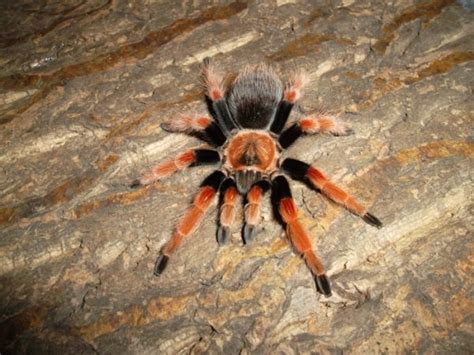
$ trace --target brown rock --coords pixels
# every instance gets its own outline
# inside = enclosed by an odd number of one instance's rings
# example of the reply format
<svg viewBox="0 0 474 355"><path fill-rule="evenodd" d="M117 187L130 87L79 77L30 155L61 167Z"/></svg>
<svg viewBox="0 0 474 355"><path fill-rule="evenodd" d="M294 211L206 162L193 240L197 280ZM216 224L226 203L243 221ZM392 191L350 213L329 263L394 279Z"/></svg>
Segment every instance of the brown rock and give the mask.
<svg viewBox="0 0 474 355"><path fill-rule="evenodd" d="M207 2L144 1L91 1L81 2L27 2L1 5L0 70L0 191L0 353L287 353L473 353L472 168L473 15L453 1L397 2L342 1L338 3L289 1L226 2L206 6ZM166 272L158 278L152 275L155 258L210 168L194 168L165 181L132 192L128 186L147 167L185 148L202 144L194 138L163 132L159 124L181 112L205 112L200 81L200 61L208 56L231 76L242 66L267 61L285 74L304 68L311 80L300 103L307 112L321 108L338 113L353 126L355 134L347 137L304 137L287 154L318 166L338 184L355 195L385 224L379 231L295 181L292 186L302 220L327 267L333 286L333 297L321 298L305 265L290 249L279 224L274 221L266 198L262 222L255 243L243 246L237 223L229 243L220 248L215 240L217 210L213 208L195 233L170 260Z"/></svg>

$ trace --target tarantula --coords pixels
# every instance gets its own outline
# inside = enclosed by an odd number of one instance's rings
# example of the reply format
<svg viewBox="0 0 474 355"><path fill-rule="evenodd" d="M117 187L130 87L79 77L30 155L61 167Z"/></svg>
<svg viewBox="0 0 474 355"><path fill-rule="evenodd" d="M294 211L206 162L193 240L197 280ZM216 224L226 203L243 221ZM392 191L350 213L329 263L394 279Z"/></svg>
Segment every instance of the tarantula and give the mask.
<svg viewBox="0 0 474 355"><path fill-rule="evenodd" d="M354 198L331 182L320 170L293 158L280 159L282 151L288 148L301 136L307 134L326 133L336 135L348 135L351 131L348 126L333 116L321 113L302 117L285 129L286 124L294 105L301 96L305 80L304 74L295 75L285 87L270 66L264 65L248 66L238 74L230 85L224 85L224 79L209 61L204 60L204 73L206 97L211 117L183 116L169 120L162 125L164 130L172 132L183 132L199 137L215 149L190 149L147 171L130 186L136 187L153 183L188 167L206 164L220 164L219 168L205 178L193 203L177 225L171 238L162 248L155 264L154 275L160 275L167 265L169 257L197 227L218 193L220 194L220 210L217 240L219 244L224 244L230 235L230 229L235 217L235 205L239 194L245 196L243 240L246 244L254 240L260 219L260 209L262 198L267 191L271 189L271 199L275 215L286 228L287 236L295 251L303 258L314 277L318 291L326 296L331 296L331 287L321 261L314 251L308 234L299 220L297 208L286 177L282 172L308 185L362 218L365 222L380 228L383 224Z"/></svg>

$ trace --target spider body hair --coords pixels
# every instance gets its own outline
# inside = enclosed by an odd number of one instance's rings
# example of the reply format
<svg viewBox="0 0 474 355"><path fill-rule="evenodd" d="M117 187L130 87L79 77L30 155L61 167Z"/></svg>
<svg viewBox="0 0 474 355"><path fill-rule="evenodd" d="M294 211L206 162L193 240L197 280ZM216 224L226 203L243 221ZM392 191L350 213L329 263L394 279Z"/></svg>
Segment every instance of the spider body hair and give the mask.
<svg viewBox="0 0 474 355"><path fill-rule="evenodd" d="M229 107L230 112L238 124L239 128L256 129L261 129L265 130L269 128L273 122L283 93L283 87L281 82L271 68L263 64L255 66L248 66L237 76L232 86L226 96L226 100Z"/></svg>
<svg viewBox="0 0 474 355"><path fill-rule="evenodd" d="M239 193L246 194L252 185L262 179L269 179L271 173L273 173L276 169L279 156L279 150L275 141L268 132L256 130L241 130L229 139L228 143L224 148L224 165L229 175L234 175Z"/></svg>
<svg viewBox="0 0 474 355"><path fill-rule="evenodd" d="M194 166L220 163L220 167L204 180L191 206L178 223L170 240L163 246L155 264L154 275L162 274L168 264L170 256L196 228L217 196L220 202L219 223L216 236L219 244L225 244L230 237L230 229L235 218L235 208L239 195L244 196L244 224L241 235L245 244L256 238L258 225L261 221L261 204L265 193L271 190L271 200L276 219L284 226L289 241L295 252L303 258L314 277L317 290L326 296L331 296L331 286L321 261L313 249L310 237L299 219L298 210L285 174L297 180L303 181L310 187L359 216L367 223L380 228L383 224L353 197L330 181L319 169L296 159L288 158L282 160L281 153L303 135L316 134L348 135L353 132L347 125L330 114L322 113L303 117L285 129L286 124L293 107L302 94L306 76L301 73L294 74L285 87L272 68L266 65L248 66L237 75L232 83L226 87L223 78L209 60L204 60L204 79L208 106L211 117L184 115L164 123L162 127L168 131L186 133L200 138L212 147L208 149L190 149L145 172L142 177L130 186L135 188L165 178L178 171Z"/></svg>

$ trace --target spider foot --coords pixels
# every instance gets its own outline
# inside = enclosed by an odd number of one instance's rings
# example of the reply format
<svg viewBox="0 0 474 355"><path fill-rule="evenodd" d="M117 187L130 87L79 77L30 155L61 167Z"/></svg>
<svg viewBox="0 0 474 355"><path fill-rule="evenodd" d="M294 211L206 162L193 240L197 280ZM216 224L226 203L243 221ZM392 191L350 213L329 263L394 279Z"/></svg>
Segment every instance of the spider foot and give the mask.
<svg viewBox="0 0 474 355"><path fill-rule="evenodd" d="M217 232L217 241L219 245L223 245L226 244L230 236L230 228L228 227L223 226L219 226Z"/></svg>
<svg viewBox="0 0 474 355"><path fill-rule="evenodd" d="M362 216L363 220L367 223L380 229L383 225L381 221L378 218L371 214L367 212L366 214Z"/></svg>
<svg viewBox="0 0 474 355"><path fill-rule="evenodd" d="M172 127L170 122L164 122L160 124L160 128L166 132L172 133L175 132Z"/></svg>
<svg viewBox="0 0 474 355"><path fill-rule="evenodd" d="M136 180L135 180L130 184L129 188L132 189L136 189L140 187L141 185L142 187L142 185L138 179Z"/></svg>
<svg viewBox="0 0 474 355"><path fill-rule="evenodd" d="M159 276L164 270L166 268L169 257L163 254L160 254L155 262L154 273L155 276Z"/></svg>
<svg viewBox="0 0 474 355"><path fill-rule="evenodd" d="M243 230L243 236L244 244L249 244L254 241L256 234L257 234L257 230L255 225L247 224L245 224Z"/></svg>
<svg viewBox="0 0 474 355"><path fill-rule="evenodd" d="M329 298L332 294L331 288L329 280L325 274L320 274L322 275L317 275L314 277L317 289L320 293Z"/></svg>
<svg viewBox="0 0 474 355"><path fill-rule="evenodd" d="M347 136L355 134L355 131L351 128L347 126L344 126L343 130L339 131L333 133L334 136Z"/></svg>

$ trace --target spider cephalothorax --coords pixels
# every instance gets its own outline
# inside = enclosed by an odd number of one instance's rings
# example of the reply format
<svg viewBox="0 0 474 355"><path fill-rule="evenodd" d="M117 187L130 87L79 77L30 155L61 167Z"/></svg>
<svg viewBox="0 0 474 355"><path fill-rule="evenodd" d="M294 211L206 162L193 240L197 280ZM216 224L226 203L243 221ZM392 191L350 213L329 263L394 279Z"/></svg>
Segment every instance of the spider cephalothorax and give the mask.
<svg viewBox="0 0 474 355"><path fill-rule="evenodd" d="M255 130L245 130L237 132L234 136L230 138L226 147L224 147L224 167L229 175L234 175L235 180L238 190L242 194L246 194L253 184L257 182L263 178L268 179L269 175L276 171L279 154L276 142L268 132L259 132Z"/></svg>
<svg viewBox="0 0 474 355"><path fill-rule="evenodd" d="M235 217L235 205L239 194L245 196L243 239L247 244L255 237L257 225L260 221L260 205L264 194L270 189L275 212L286 228L287 236L294 249L305 261L315 278L317 289L326 296L331 295L331 288L323 266L313 249L308 235L298 218L298 211L285 174L305 183L376 227L381 227L382 223L351 196L328 180L320 170L301 161L289 158L281 160L279 154L304 134L329 133L335 135L345 135L352 132L346 125L331 115L321 113L302 117L285 129L292 108L301 95L304 79L303 75L295 75L285 87L271 68L265 65L249 66L239 73L226 90L222 76L205 60L204 71L206 91L211 117L183 116L169 120L162 126L167 131L188 133L197 136L212 146L207 149L192 149L179 154L176 158L166 161L147 171L132 186L146 185L169 176L179 170L192 166L207 164L221 164L219 168L207 177L202 183L199 191L192 204L178 224L171 238L162 248L153 272L158 276L165 269L170 255L179 247L183 240L195 230L219 192L221 201L217 239L221 245L229 238L230 229Z"/></svg>

